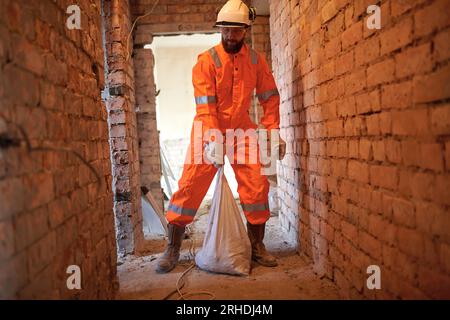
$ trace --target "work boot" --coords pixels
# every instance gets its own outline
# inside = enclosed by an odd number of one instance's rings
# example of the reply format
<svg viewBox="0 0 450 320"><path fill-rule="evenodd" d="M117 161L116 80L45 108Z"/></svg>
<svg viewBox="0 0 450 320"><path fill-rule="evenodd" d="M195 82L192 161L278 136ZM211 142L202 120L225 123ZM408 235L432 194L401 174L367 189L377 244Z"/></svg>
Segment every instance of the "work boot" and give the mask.
<svg viewBox="0 0 450 320"><path fill-rule="evenodd" d="M262 265L268 267L274 267L278 265L276 259L266 251L265 246L263 242L265 231L265 223L257 225L253 225L247 222L247 230L249 238L251 243L252 249L252 260L253 260Z"/></svg>
<svg viewBox="0 0 450 320"><path fill-rule="evenodd" d="M185 226L181 227L173 224L168 224L168 244L166 249L162 256L158 260L157 265L156 272L161 273L166 273L172 270L176 265L178 261L180 253L180 249L185 230Z"/></svg>

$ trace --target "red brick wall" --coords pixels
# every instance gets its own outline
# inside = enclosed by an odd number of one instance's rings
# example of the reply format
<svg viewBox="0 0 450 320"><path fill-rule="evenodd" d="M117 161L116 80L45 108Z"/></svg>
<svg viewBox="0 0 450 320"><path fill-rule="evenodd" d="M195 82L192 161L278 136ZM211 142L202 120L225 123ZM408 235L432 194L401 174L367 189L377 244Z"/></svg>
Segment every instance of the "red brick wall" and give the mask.
<svg viewBox="0 0 450 320"><path fill-rule="evenodd" d="M344 297L397 298L450 298L450 292L450 150L450 110L448 102L450 97L449 0L398 1L394 0L326 0L294 1L271 1L271 32L273 65L281 95L282 133L288 143L288 154L278 167L282 202L282 224L302 251L312 258L316 271L337 283ZM367 7L373 3L381 6L382 27L379 31L366 28ZM381 266L381 290L367 290L366 285L366 268L370 265Z"/></svg>
<svg viewBox="0 0 450 320"><path fill-rule="evenodd" d="M106 108L100 97L100 92L104 85L103 68L103 53L101 37L100 1L79 2L82 17L81 30L67 30L66 25L68 1L23 1L1 0L0 6L0 135L18 142L9 148L0 148L0 298L113 298L116 285L116 261L110 155L108 141L108 129ZM65 283L69 276L66 272L68 265L78 265L81 269L82 290L68 290ZM63 150L73 150L85 159L96 171L100 180L71 152ZM33 152L29 151L20 127L28 138Z"/></svg>
<svg viewBox="0 0 450 320"><path fill-rule="evenodd" d="M141 203L141 188L138 134L136 111L134 70L132 54L133 45L132 40L127 47L131 26L129 1L119 0L109 0L105 2L106 28L106 46L108 61L108 72L107 85L110 90L111 94L107 101L107 107L109 111L111 146L111 156L113 163L113 189L115 197L114 210L116 219L118 252L122 256L139 250L143 243L143 237Z"/></svg>
<svg viewBox="0 0 450 320"><path fill-rule="evenodd" d="M257 51L264 54L269 65L271 68L271 53L270 30L270 22L268 16L258 16L252 26L250 31L252 47ZM258 99L254 99L255 105L251 110L250 114L251 118L256 124L260 124L260 120L263 115L263 107L259 104Z"/></svg>
<svg viewBox="0 0 450 320"><path fill-rule="evenodd" d="M139 21L138 32L161 33L174 33L197 32L202 31L211 32L216 19L216 13L223 5L227 1L219 0L205 0L201 1L185 0L161 0L155 8L153 12ZM155 2L154 0L131 0L133 18L149 13Z"/></svg>
<svg viewBox="0 0 450 320"><path fill-rule="evenodd" d="M271 53L270 30L270 23L269 16L258 16L255 21L252 25L251 30L253 48L260 53L264 53L270 68L271 66Z"/></svg>

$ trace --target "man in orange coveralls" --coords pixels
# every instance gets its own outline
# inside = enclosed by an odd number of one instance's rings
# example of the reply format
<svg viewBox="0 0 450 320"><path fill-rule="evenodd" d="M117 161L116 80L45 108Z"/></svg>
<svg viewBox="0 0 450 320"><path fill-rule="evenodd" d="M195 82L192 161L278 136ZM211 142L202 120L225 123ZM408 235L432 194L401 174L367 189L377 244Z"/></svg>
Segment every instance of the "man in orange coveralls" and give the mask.
<svg viewBox="0 0 450 320"><path fill-rule="evenodd" d="M256 16L254 8L250 9L240 0L229 0L219 12L216 25L221 30L222 40L220 44L199 55L197 64L193 68L193 80L195 100L197 106L191 138L191 144L186 159L178 191L173 194L166 216L168 220L168 245L163 255L159 258L156 271L160 273L170 272L176 265L179 258L180 248L186 225L191 223L219 167L223 162L223 156L217 145L222 142L223 134L229 130L254 130L258 127L250 120L248 111L251 104L252 94L255 87L257 96L264 109L264 115L260 123L268 130L279 129L279 94L273 77L264 56L256 52L243 42L248 28ZM245 148L245 161L237 161L234 156L229 157L238 185L238 191L242 207L247 220L247 229L252 248L252 259L263 266L273 267L277 265L276 259L267 252L263 243L265 224L270 216L268 201L269 184L266 176L262 174L260 156L253 162L249 161L252 151L258 150L258 146L251 143L248 135L244 141ZM285 155L285 143L280 138L278 147L280 159ZM213 150L205 163L201 161L205 144L209 151ZM227 139L226 144L231 145L233 150L240 147L234 139ZM211 136L210 132L220 133ZM276 132L278 140L278 130L272 132ZM198 123L201 127L198 131Z"/></svg>

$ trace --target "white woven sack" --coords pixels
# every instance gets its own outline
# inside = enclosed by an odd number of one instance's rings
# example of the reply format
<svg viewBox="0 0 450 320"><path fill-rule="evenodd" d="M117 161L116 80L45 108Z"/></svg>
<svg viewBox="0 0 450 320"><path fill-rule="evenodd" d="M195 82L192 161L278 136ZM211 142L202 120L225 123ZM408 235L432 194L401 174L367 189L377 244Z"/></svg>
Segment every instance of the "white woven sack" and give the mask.
<svg viewBox="0 0 450 320"><path fill-rule="evenodd" d="M203 248L195 255L195 261L198 267L207 271L237 275L249 275L251 263L251 245L239 210L233 196L232 192L224 175L222 166L218 171L218 177L214 193L208 221L207 229L203 243Z"/></svg>

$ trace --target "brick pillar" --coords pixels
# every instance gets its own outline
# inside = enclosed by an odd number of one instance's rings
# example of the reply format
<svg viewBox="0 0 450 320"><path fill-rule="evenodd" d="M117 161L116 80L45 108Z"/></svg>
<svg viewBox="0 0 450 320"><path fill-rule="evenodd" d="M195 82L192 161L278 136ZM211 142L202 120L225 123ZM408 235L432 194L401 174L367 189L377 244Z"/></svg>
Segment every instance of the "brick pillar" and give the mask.
<svg viewBox="0 0 450 320"><path fill-rule="evenodd" d="M134 41L135 46L134 53L136 100L136 109L138 126L139 146L140 164L141 174L140 176L141 186L149 190L159 205L161 210L164 211L164 200L161 185L161 171L159 133L157 129L156 116L156 86L154 78L154 57L151 49L144 49L144 44L151 44L152 40L151 34L146 34L146 36L139 34Z"/></svg>
<svg viewBox="0 0 450 320"><path fill-rule="evenodd" d="M120 0L105 1L105 11L107 16L106 41L108 68L107 85L109 95L106 100L109 116L109 124L111 144L111 152L113 175L113 189L115 196L114 208L116 220L116 232L119 255L133 253L143 243L143 235L142 224L139 155L136 115L135 110L134 77L133 61L131 57L132 43L129 48L129 56L127 52L127 41L130 31L131 25L129 7L129 2Z"/></svg>

